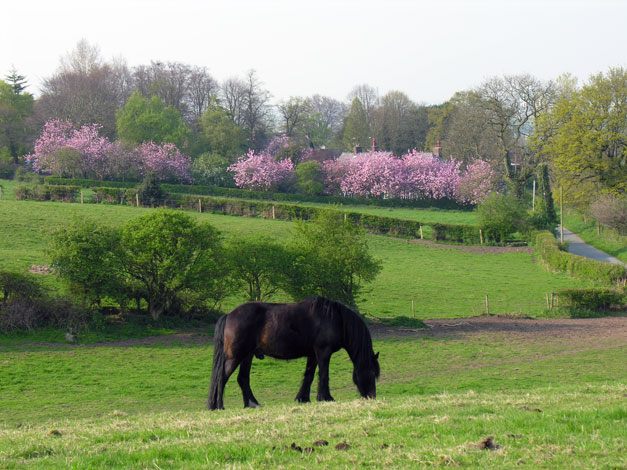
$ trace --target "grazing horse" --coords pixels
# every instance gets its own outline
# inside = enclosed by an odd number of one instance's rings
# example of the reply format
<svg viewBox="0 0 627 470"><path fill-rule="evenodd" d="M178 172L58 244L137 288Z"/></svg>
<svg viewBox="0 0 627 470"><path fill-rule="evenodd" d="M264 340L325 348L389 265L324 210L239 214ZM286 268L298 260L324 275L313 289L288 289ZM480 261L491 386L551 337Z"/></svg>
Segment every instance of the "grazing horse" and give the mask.
<svg viewBox="0 0 627 470"><path fill-rule="evenodd" d="M306 357L307 362L301 387L296 397L297 402L310 402L310 390L316 367L320 368L317 401L333 401L329 388L329 365L331 354L344 347L354 365L353 379L361 396L367 398L376 398L376 381L380 371L377 354L373 353L371 336L365 323L359 315L342 304L322 297L313 297L298 303L273 303L251 302L236 307L233 311L219 319L215 328L213 366L208 401L209 410L223 409L223 392L228 379L239 365L237 381L243 393L244 407L260 407L250 388L250 372L253 356L263 360L264 355L285 360Z"/></svg>

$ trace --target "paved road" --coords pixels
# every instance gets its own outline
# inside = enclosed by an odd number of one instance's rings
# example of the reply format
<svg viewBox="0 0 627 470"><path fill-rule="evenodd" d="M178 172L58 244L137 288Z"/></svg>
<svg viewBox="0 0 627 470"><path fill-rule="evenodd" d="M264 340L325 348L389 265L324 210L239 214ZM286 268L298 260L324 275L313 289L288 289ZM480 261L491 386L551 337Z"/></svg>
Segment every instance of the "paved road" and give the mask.
<svg viewBox="0 0 627 470"><path fill-rule="evenodd" d="M565 228L564 229L564 241L569 243L568 251L573 254L594 259L598 261L620 264L627 267L627 264L612 256L587 244L577 235ZM557 231L559 239L559 225Z"/></svg>

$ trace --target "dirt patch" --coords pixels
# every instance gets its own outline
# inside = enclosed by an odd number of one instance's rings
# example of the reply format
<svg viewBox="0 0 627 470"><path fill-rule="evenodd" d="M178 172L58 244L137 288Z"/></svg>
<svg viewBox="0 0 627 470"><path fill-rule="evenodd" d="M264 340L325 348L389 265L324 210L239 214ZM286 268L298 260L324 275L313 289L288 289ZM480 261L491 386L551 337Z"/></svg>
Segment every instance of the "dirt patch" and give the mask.
<svg viewBox="0 0 627 470"><path fill-rule="evenodd" d="M412 242L427 246L430 248L453 249L464 252L483 254L492 254L515 253L522 252L530 254L533 254L533 248L528 246L517 247L501 246L477 246L473 245L471 246L465 245L443 244L437 243L430 240L413 239Z"/></svg>

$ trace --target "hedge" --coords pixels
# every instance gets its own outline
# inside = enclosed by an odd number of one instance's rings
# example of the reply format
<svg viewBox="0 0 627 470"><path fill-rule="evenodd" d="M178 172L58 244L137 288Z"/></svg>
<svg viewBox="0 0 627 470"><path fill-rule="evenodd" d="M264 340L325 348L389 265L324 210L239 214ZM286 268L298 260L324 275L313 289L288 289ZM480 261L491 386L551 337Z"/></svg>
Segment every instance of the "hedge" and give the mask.
<svg viewBox="0 0 627 470"><path fill-rule="evenodd" d="M577 289L561 289L556 292L560 300L560 308L564 307L576 310L579 309L585 309L597 311L603 310L607 310L613 307L626 308L627 295L626 297L624 290L604 288L581 288Z"/></svg>
<svg viewBox="0 0 627 470"><path fill-rule="evenodd" d="M81 188L78 186L54 185L30 185L20 184L15 189L15 196L17 200L30 200L49 201L47 200L66 202L73 202L76 200Z"/></svg>
<svg viewBox="0 0 627 470"><path fill-rule="evenodd" d="M228 188L213 186L204 186L173 184L162 183L162 187L167 193L202 195L209 196L282 202L311 202L329 204L358 205L368 205L386 207L431 208L462 210L471 210L471 206L447 199L396 199L360 198L329 196L316 196L293 193L286 193L255 191L233 188ZM58 185L70 184L80 186L84 188L101 187L132 188L140 184L136 182L125 182L79 179L72 179L49 176L45 178L45 184Z"/></svg>
<svg viewBox="0 0 627 470"><path fill-rule="evenodd" d="M612 285L618 283L627 279L627 271L622 265L601 262L561 251L553 234L547 231L540 231L536 237L536 251L541 260L552 269L557 271L564 272L572 276L601 282L607 285Z"/></svg>

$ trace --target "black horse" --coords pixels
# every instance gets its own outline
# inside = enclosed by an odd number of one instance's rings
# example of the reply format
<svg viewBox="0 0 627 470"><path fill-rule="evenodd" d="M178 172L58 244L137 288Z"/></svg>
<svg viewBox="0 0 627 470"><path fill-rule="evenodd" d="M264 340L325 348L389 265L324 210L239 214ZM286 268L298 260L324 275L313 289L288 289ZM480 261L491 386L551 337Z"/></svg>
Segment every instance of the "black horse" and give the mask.
<svg viewBox="0 0 627 470"><path fill-rule="evenodd" d="M239 365L237 381L242 391L245 407L260 407L250 388L250 372L253 355L262 360L265 355L286 360L307 356L307 363L302 384L296 398L297 402L310 402L310 389L316 367L320 367L317 401L333 401L329 388L329 362L332 354L344 347L354 365L353 379L362 398L376 398L376 380L380 373L378 355L373 353L371 336L365 323L359 315L342 304L322 297L314 297L298 303L270 303L252 302L241 305L219 319L215 327L213 367L208 402L209 410L223 409L223 393L226 382Z"/></svg>

